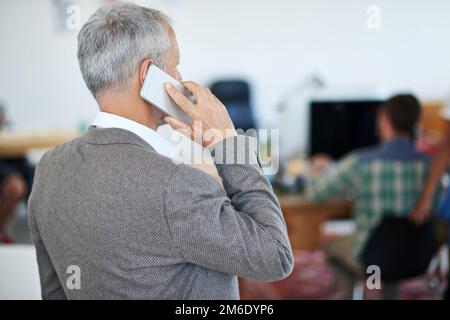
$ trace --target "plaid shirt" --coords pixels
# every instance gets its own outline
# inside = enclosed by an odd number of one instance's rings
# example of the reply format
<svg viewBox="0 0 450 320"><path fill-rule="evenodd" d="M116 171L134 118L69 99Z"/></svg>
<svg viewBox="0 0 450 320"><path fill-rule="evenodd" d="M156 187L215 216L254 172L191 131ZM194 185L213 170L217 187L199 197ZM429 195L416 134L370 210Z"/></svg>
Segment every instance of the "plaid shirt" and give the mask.
<svg viewBox="0 0 450 320"><path fill-rule="evenodd" d="M360 259L364 247L374 228L380 223L382 218L387 215L405 216L410 214L417 199L420 195L427 176L429 165L429 158L416 150L413 144L408 138L391 140L376 147L357 151L344 158L338 165L335 171L331 175L311 180L308 187L308 197L313 201L321 201L335 197L345 197L352 200L354 208L354 217L356 225L355 236L352 251L354 258Z"/></svg>

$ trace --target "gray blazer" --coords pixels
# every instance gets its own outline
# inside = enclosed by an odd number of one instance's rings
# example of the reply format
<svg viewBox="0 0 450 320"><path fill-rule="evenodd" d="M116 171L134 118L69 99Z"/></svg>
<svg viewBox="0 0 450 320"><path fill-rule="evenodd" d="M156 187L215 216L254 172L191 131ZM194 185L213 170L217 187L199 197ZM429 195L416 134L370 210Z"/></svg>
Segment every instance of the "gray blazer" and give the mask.
<svg viewBox="0 0 450 320"><path fill-rule="evenodd" d="M38 165L29 205L29 224L36 249L43 299L239 299L237 276L265 281L273 281L286 277L293 268L292 253L280 207L270 185L261 173L260 166L249 164L216 164L223 186L201 171L182 164L175 164L171 159L161 156L149 145L135 134L123 129L100 129L91 127L85 135L62 145L46 153ZM248 137L237 136L214 146L212 152L224 152L228 141L233 139L237 146L231 152L239 153Z"/></svg>

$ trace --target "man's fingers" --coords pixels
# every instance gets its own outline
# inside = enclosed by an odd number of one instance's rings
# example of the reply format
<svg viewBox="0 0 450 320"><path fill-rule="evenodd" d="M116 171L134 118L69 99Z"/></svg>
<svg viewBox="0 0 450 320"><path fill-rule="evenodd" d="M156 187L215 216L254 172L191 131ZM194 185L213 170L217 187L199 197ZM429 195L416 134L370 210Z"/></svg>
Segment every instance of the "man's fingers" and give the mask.
<svg viewBox="0 0 450 320"><path fill-rule="evenodd" d="M417 225L420 224L420 221L416 214L414 214L409 217L411 221Z"/></svg>
<svg viewBox="0 0 450 320"><path fill-rule="evenodd" d="M417 225L423 224L426 219L428 215L427 212L418 211L414 211L412 215L410 217L411 220Z"/></svg>
<svg viewBox="0 0 450 320"><path fill-rule="evenodd" d="M201 99L205 97L206 97L206 95L205 88L204 88L198 84L192 81L186 81L182 83L189 91L191 91L197 102Z"/></svg>
<svg viewBox="0 0 450 320"><path fill-rule="evenodd" d="M191 133L191 127L187 124L183 122L172 117L165 117L164 120L167 123L175 130L181 132L181 133L190 137Z"/></svg>
<svg viewBox="0 0 450 320"><path fill-rule="evenodd" d="M177 105L187 114L192 118L194 118L195 114L195 107L190 100L186 97L180 92L170 83L166 83L165 86L166 90L168 94Z"/></svg>
<svg viewBox="0 0 450 320"><path fill-rule="evenodd" d="M222 104L222 103L213 93L212 97L216 103L223 105Z"/></svg>
<svg viewBox="0 0 450 320"><path fill-rule="evenodd" d="M417 224L415 225L420 225L424 223L425 219L423 216L418 216L420 217L415 217L414 222Z"/></svg>
<svg viewBox="0 0 450 320"><path fill-rule="evenodd" d="M415 223L417 223L418 219L419 220L418 216L419 214L418 209L414 209L410 215L409 214L409 219Z"/></svg>

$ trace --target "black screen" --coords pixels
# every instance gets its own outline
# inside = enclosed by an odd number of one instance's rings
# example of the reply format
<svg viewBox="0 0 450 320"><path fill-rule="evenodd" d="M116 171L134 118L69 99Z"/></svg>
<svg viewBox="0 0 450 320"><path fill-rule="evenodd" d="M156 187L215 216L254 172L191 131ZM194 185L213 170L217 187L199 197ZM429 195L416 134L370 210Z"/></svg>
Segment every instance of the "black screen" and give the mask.
<svg viewBox="0 0 450 320"><path fill-rule="evenodd" d="M376 129L376 115L379 106L383 101L372 100L370 101L317 101L311 103L310 122L310 154L325 153L335 159L338 159L350 152L359 148L375 145L378 141Z"/></svg>

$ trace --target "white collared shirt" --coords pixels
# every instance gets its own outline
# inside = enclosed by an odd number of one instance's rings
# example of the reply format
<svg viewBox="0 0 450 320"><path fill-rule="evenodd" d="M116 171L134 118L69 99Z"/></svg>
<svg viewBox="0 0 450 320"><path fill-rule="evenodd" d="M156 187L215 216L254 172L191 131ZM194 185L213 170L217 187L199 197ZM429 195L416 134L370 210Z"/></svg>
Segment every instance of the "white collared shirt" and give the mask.
<svg viewBox="0 0 450 320"><path fill-rule="evenodd" d="M100 128L117 128L127 130L137 135L155 149L155 151L162 155L167 157L172 158L172 145L165 139L154 130L129 119L116 115L109 113L99 111L91 125Z"/></svg>

